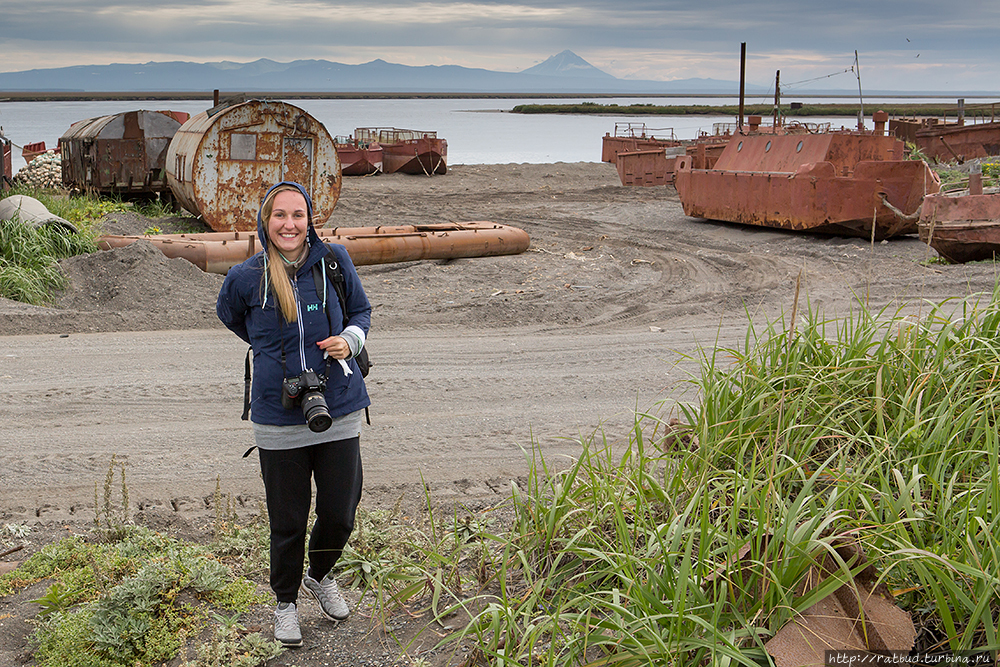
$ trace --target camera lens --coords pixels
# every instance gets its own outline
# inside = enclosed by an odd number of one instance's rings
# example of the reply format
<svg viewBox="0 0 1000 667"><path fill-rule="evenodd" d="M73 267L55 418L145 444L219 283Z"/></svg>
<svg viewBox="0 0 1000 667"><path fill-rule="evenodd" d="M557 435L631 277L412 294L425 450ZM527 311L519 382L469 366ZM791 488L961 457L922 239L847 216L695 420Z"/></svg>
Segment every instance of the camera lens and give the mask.
<svg viewBox="0 0 1000 667"><path fill-rule="evenodd" d="M332 418L329 413L326 401L322 393L315 391L309 391L303 397L301 403L303 414L311 431L316 432L321 432L327 430L332 423Z"/></svg>

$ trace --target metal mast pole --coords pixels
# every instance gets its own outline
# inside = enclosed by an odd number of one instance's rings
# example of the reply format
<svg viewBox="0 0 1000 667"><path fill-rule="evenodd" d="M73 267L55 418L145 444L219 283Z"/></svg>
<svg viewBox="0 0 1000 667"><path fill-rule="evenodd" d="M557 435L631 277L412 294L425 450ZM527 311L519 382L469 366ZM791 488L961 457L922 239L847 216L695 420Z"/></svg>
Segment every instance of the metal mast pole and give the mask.
<svg viewBox="0 0 1000 667"><path fill-rule="evenodd" d="M742 42L741 47L740 74L739 105L738 132L742 134L744 119L745 80L746 50L746 42Z"/></svg>
<svg viewBox="0 0 1000 667"><path fill-rule="evenodd" d="M858 119L858 130L864 130L864 109L860 73L860 68L857 49L855 52L855 67L859 88L859 97L860 107Z"/></svg>

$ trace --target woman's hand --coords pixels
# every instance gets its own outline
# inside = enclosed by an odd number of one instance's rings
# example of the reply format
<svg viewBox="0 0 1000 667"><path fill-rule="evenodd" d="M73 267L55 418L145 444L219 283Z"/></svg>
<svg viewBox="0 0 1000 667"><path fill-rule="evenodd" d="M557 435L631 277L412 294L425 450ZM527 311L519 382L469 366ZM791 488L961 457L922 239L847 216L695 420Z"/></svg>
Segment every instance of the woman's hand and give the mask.
<svg viewBox="0 0 1000 667"><path fill-rule="evenodd" d="M350 348L346 340L340 336L332 336L320 341L316 344L332 358L337 359L346 359L350 356L351 352Z"/></svg>

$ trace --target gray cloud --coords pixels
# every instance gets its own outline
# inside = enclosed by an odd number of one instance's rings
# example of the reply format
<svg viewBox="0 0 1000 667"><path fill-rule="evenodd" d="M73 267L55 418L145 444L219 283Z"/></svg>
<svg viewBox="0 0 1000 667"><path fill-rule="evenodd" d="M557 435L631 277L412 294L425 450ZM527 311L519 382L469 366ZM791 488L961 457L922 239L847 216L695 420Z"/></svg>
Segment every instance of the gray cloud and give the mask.
<svg viewBox="0 0 1000 667"><path fill-rule="evenodd" d="M846 2L777 0L752 6L731 1L639 0L622 3L613 0L533 1L495 0L441 0L356 3L339 0L305 0L288 4L275 0L128 1L110 5L96 0L37 0L4 9L4 71L83 64L161 60L252 60L262 57L280 61L315 58L355 64L378 58L410 65L451 64L509 71L521 70L563 49L571 49L595 65L619 77L658 79L698 77L736 79L740 41L748 44L748 77L758 82L770 81L779 68L790 83L827 75L851 66L856 49L861 57L862 75L868 86L899 89L958 88L999 89L995 41L1000 22L1000 7L955 2L944 12L937 1Z"/></svg>

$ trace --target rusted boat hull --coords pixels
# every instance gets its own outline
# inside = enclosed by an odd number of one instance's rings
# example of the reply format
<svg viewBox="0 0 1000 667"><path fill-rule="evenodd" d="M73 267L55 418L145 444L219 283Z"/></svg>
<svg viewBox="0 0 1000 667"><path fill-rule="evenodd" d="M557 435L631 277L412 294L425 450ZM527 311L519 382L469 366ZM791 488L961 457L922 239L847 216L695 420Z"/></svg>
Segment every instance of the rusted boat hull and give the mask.
<svg viewBox="0 0 1000 667"><path fill-rule="evenodd" d="M73 124L60 138L62 179L64 185L82 190L111 194L146 194L169 192L165 169L168 146L181 124L178 114L184 112L170 112L137 110L83 120Z"/></svg>
<svg viewBox="0 0 1000 667"><path fill-rule="evenodd" d="M897 120L892 123L892 129L898 137L912 142L929 159L940 162L963 161L990 156L1000 155L1000 121L968 124L946 123L926 123L919 121Z"/></svg>
<svg viewBox="0 0 1000 667"><path fill-rule="evenodd" d="M447 172L447 141L439 138L421 138L415 140L383 145L383 164L385 173L392 173L397 172L416 175L422 174L431 175L435 174L442 175Z"/></svg>
<svg viewBox="0 0 1000 667"><path fill-rule="evenodd" d="M654 151L681 145L681 141L676 138L672 129L666 128L648 129L645 123L625 122L620 122L615 124L614 134L606 133L602 142L602 161L613 164L617 164L617 156L622 153L631 153L645 151ZM653 133L660 133L659 138Z"/></svg>
<svg viewBox="0 0 1000 667"><path fill-rule="evenodd" d="M283 180L299 182L310 192L314 206L314 222L318 228L324 225L332 213L341 189L341 167L333 139L322 124L302 109L280 101L252 100L232 105L222 105L193 116L179 128L170 143L166 158L166 175L171 190L179 203L188 211L199 216L215 231L255 230L257 210L262 197L273 184Z"/></svg>
<svg viewBox="0 0 1000 667"><path fill-rule="evenodd" d="M990 194L951 196L943 194L926 196L922 205L918 223L920 239L944 258L953 263L961 263L994 259L1000 251L1000 194Z"/></svg>
<svg viewBox="0 0 1000 667"><path fill-rule="evenodd" d="M447 140L437 137L436 132L388 127L375 127L371 128L356 128L353 136L356 144L377 144L382 147L383 171L388 174L396 172L428 175L445 174L447 170Z"/></svg>
<svg viewBox="0 0 1000 667"><path fill-rule="evenodd" d="M615 164L622 185L645 187L666 185L674 182L676 168L678 160L681 156L687 155L691 157L690 161L692 169L710 169L717 161L725 145L716 143L697 142L693 144L655 149L618 153Z"/></svg>
<svg viewBox="0 0 1000 667"><path fill-rule="evenodd" d="M633 151L619 153L615 164L622 185L646 187L667 185L673 181L675 164L679 155L667 155L666 149Z"/></svg>
<svg viewBox="0 0 1000 667"><path fill-rule="evenodd" d="M316 230L323 240L345 246L357 266L435 259L452 259L516 254L526 251L530 244L530 236L521 229L489 222L475 222L353 228L346 227ZM247 259L260 250L256 232L233 232L145 236L103 236L98 239L98 246L106 250L144 240L151 242L168 257L182 257L207 272L224 274L233 266Z"/></svg>
<svg viewBox="0 0 1000 667"><path fill-rule="evenodd" d="M44 141L39 142L27 143L22 149L22 157L26 163L27 163L40 155L47 153L54 153L59 151L59 146L52 149L47 149Z"/></svg>
<svg viewBox="0 0 1000 667"><path fill-rule="evenodd" d="M878 240L917 232L916 220L907 218L916 212L926 191L935 191L939 186L934 175L922 162L904 161L892 163L866 162L858 163L852 175L839 177L829 162L805 164L795 173L765 172L735 172L689 169L682 159L675 177L675 185L680 196L685 215L737 223L839 235L873 237ZM900 215L884 204L883 198L905 214Z"/></svg>
<svg viewBox="0 0 1000 667"><path fill-rule="evenodd" d="M666 148L681 146L681 141L674 139L657 139L653 137L644 137L614 136L607 134L603 137L602 146L602 161L616 165L618 154L660 150Z"/></svg>
<svg viewBox="0 0 1000 667"><path fill-rule="evenodd" d="M693 169L688 155L678 161L675 183L685 214L689 216L753 225L879 239L917 232L916 215L925 194L937 192L940 186L937 176L923 162L892 159L901 153L901 143L889 137L847 133L832 133L824 135L754 135L733 137L713 169Z"/></svg>
<svg viewBox="0 0 1000 667"><path fill-rule="evenodd" d="M360 146L354 142L346 143L338 141L335 146L341 163L341 171L344 176L361 176L379 173L383 171L383 150L380 145L375 144Z"/></svg>

